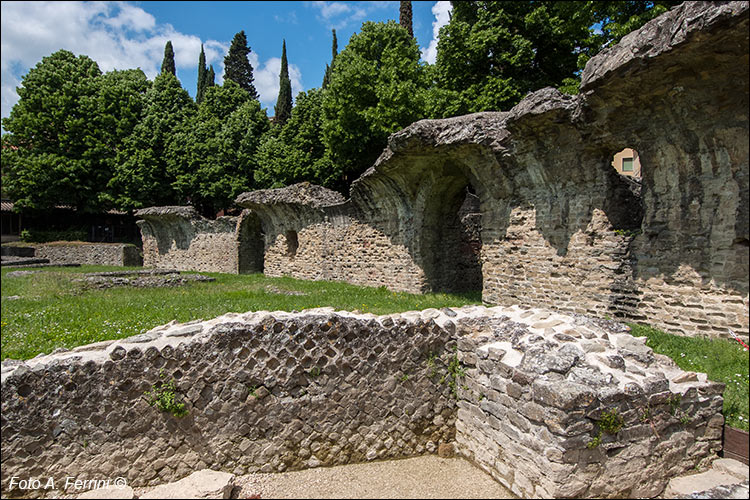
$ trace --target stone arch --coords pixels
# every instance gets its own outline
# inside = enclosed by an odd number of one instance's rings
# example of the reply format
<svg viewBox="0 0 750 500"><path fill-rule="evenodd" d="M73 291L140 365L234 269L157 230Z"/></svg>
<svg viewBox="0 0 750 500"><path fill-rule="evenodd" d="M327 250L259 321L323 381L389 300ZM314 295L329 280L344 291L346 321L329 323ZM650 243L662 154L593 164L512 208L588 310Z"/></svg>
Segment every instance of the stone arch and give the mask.
<svg viewBox="0 0 750 500"><path fill-rule="evenodd" d="M237 230L238 270L239 274L262 273L264 268L264 233L263 233L260 219L256 213L250 210L245 210L239 220Z"/></svg>
<svg viewBox="0 0 750 500"><path fill-rule="evenodd" d="M481 291L483 283L481 253L481 204L477 189L479 185L470 169L455 162L450 161L424 175L417 191L415 202L415 242L414 257L424 272L426 291L458 293Z"/></svg>

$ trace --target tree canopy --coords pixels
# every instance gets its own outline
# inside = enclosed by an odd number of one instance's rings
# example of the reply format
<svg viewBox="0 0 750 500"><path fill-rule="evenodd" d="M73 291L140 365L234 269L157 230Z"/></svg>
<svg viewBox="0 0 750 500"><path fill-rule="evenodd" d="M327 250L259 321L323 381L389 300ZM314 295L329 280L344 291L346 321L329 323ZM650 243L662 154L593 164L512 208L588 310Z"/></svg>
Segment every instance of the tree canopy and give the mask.
<svg viewBox="0 0 750 500"><path fill-rule="evenodd" d="M422 118L448 117L476 111L509 109L529 92L550 85L571 93L577 92L581 70L588 59L678 2L674 1L490 1L454 2L451 20L441 31L436 64L421 63L418 44L409 31L411 2L400 2L399 22L365 23L339 54L336 30L332 30L331 58L321 87L299 93L293 104L285 40L282 44L279 96L276 103L274 128L259 103L248 55L250 51L244 31L237 33L226 56L224 85L216 86L213 65L207 66L203 45L199 56L196 99L192 100L175 76L173 46L167 41L160 74L151 83L140 69L103 73L92 59L61 50L44 58L22 78L17 104L3 123L3 189L20 210L43 210L66 204L88 213L110 208L129 210L151 205L192 204L207 217L231 206L241 191L309 181L347 193L350 182L371 166L383 149L390 134Z"/></svg>
<svg viewBox="0 0 750 500"><path fill-rule="evenodd" d="M352 36L347 46L337 56L323 100L323 123L322 128L323 142L330 153L331 160L340 166L343 176L337 187L342 190L372 164L385 146L388 135L423 117L424 111L424 88L423 67L419 64L420 53L415 39L401 26L393 21L386 23L364 23L360 32Z"/></svg>
<svg viewBox="0 0 750 500"><path fill-rule="evenodd" d="M161 68L162 73L168 72L176 76L176 69L175 64L173 47L171 41L167 41L165 47L164 56Z"/></svg>
<svg viewBox="0 0 750 500"><path fill-rule="evenodd" d="M291 114L292 108L292 94L291 83L288 71L288 65L285 40L282 47L282 56L281 61L279 94L275 108L275 119L276 123L282 125L287 122Z"/></svg>

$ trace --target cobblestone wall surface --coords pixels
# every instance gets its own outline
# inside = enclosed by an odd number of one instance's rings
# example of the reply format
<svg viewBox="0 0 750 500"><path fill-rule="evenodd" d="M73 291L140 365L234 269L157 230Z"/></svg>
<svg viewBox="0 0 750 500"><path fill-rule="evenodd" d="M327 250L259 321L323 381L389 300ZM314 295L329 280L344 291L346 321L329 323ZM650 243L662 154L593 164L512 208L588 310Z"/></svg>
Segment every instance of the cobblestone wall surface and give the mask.
<svg viewBox="0 0 750 500"><path fill-rule="evenodd" d="M165 325L135 337L84 346L22 362L5 360L2 365L2 484L5 497L9 477L123 476L134 486L176 480L197 469L210 468L241 474L254 471L271 472L433 453L441 443L456 442L458 449L519 495L542 497L656 496L668 479L715 455L721 444L723 385L707 382L704 374L686 373L653 352L618 323L532 309L470 306L381 316L336 312L329 308L292 313L276 312L232 313L208 321ZM174 380L176 399L185 403L188 415L178 418L148 405L143 393ZM606 412L622 416L622 428L603 433Z"/></svg>
<svg viewBox="0 0 750 500"><path fill-rule="evenodd" d="M322 309L300 314L262 312L226 315L207 322L161 327L135 337L85 346L16 364L6 361L2 369L2 482L4 497L10 476L65 478L78 475L111 477L124 476L132 486L175 480L206 467L242 474L255 471L271 472L416 455L435 451L440 443L454 441L455 403L448 388L430 378L431 366L446 366L456 327L447 320L437 325L428 312L375 317ZM179 418L147 405L143 392L174 379L179 400L184 402L189 415Z"/></svg>
<svg viewBox="0 0 750 500"><path fill-rule="evenodd" d="M77 263L85 265L132 266L140 266L142 262L140 251L135 245L118 243L90 243L80 244L76 243L66 244L57 243L52 245L41 244L35 245L35 256L39 258L47 258L51 264Z"/></svg>

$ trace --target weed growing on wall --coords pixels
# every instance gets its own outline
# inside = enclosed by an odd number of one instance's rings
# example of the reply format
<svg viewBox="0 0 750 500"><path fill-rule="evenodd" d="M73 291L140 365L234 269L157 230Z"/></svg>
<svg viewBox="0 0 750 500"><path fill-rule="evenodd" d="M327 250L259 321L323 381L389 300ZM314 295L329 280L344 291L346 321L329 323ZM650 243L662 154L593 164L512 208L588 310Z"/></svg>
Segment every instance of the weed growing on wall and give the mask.
<svg viewBox="0 0 750 500"><path fill-rule="evenodd" d="M170 379L169 381L158 383L154 385L150 391L145 391L144 395L148 404L155 407L161 411L172 414L176 417L182 417L188 414L185 404L177 399L177 394L176 385L174 379ZM160 377L164 378L163 369L160 373Z"/></svg>

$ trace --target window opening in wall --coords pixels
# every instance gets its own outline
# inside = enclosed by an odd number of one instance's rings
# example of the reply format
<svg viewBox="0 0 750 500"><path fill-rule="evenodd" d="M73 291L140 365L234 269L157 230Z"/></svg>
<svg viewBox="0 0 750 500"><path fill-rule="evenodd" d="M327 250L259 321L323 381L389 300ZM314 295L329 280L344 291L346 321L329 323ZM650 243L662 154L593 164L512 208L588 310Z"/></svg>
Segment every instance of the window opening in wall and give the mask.
<svg viewBox="0 0 750 500"><path fill-rule="evenodd" d="M634 148L624 148L623 150L615 154L611 164L619 174L638 179L641 179L641 166L639 154Z"/></svg>
<svg viewBox="0 0 750 500"><path fill-rule="evenodd" d="M296 231L291 230L286 232L287 256L292 257L296 255L299 244L298 241L298 236Z"/></svg>

